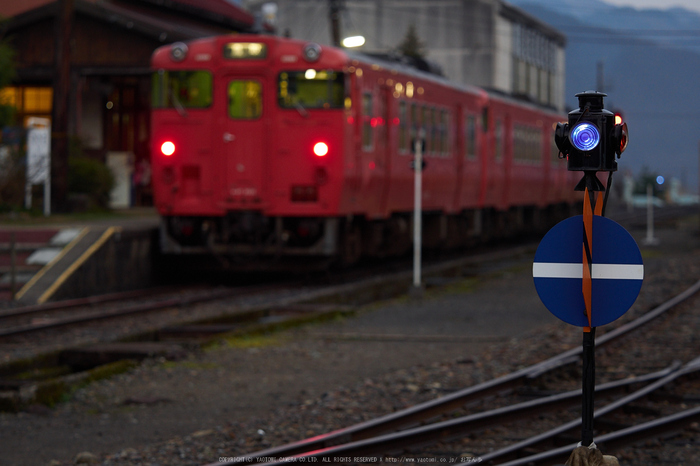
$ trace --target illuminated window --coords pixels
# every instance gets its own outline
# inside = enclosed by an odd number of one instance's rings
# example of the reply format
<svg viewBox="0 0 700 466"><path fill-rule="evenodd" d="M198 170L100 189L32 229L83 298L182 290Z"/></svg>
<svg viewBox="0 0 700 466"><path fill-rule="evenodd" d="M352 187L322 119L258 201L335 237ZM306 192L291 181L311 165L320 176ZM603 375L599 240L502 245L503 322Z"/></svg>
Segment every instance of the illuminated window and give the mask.
<svg viewBox="0 0 700 466"><path fill-rule="evenodd" d="M50 112L52 107L52 102L53 92L52 88L24 88L24 112Z"/></svg>
<svg viewBox="0 0 700 466"><path fill-rule="evenodd" d="M34 117L50 118L52 109L53 91L52 87L34 87L24 86L12 87L13 86L0 89L0 104L14 106L16 121L25 124L29 118Z"/></svg>
<svg viewBox="0 0 700 466"><path fill-rule="evenodd" d="M153 74L152 85L152 108L205 108L210 106L212 102L212 74L206 71L169 71L159 70Z"/></svg>
<svg viewBox="0 0 700 466"><path fill-rule="evenodd" d="M11 87L7 87L0 90L0 104L5 105L9 105L14 107L18 107L21 103L21 88Z"/></svg>
<svg viewBox="0 0 700 466"><path fill-rule="evenodd" d="M229 83L228 92L228 112L230 117L234 119L255 119L259 118L262 112L262 87L259 82L250 80L234 80Z"/></svg>
<svg viewBox="0 0 700 466"><path fill-rule="evenodd" d="M310 109L334 109L345 108L346 99L345 84L345 75L334 71L308 69L304 71L287 71L279 74L278 101L281 108Z"/></svg>
<svg viewBox="0 0 700 466"><path fill-rule="evenodd" d="M224 57L230 59L262 59L266 58L266 44L262 43L249 43L238 42L234 43L229 43L224 46Z"/></svg>

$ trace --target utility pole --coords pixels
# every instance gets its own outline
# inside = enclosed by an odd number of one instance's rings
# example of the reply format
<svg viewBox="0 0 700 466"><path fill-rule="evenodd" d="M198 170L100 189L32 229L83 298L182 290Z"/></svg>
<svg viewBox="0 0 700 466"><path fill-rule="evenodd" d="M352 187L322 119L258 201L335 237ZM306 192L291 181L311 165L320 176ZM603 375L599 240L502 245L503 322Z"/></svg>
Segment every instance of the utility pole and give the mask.
<svg viewBox="0 0 700 466"><path fill-rule="evenodd" d="M329 0L329 14L331 29L332 42L335 47L340 47L341 43L340 20L340 15L341 11L344 6L344 0Z"/></svg>
<svg viewBox="0 0 700 466"><path fill-rule="evenodd" d="M67 211L68 171L68 127L69 113L68 108L70 91L71 55L70 51L73 23L74 0L59 0L56 20L55 67L53 83L52 125L51 146L51 185L53 189L52 197L54 205L53 212L63 212Z"/></svg>
<svg viewBox="0 0 700 466"><path fill-rule="evenodd" d="M597 62L596 88L597 92L606 93L605 89L604 68L604 63L602 60Z"/></svg>

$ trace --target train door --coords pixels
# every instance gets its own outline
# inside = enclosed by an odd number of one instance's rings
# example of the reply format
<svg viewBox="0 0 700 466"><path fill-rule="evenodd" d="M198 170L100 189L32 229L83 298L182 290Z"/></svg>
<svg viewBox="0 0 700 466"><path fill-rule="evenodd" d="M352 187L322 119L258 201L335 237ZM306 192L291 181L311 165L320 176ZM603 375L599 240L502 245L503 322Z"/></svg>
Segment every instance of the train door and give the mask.
<svg viewBox="0 0 700 466"><path fill-rule="evenodd" d="M265 199L265 184L266 124L265 111L263 103L264 89L270 89L266 82L266 78L259 76L248 76L244 77L227 75L224 79L223 91L225 95L223 101L226 102L225 117L221 136L223 144L223 163L220 168L224 173L226 198L230 208L253 209L261 207L260 203Z"/></svg>

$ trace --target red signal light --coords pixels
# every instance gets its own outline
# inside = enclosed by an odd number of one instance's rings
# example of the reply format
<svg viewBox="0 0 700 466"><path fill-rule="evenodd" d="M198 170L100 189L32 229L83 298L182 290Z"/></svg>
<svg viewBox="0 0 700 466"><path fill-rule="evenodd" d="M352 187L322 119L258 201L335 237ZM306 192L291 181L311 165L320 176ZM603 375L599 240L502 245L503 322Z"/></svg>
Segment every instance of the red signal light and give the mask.
<svg viewBox="0 0 700 466"><path fill-rule="evenodd" d="M163 155L168 156L170 156L174 154L175 150L175 144L171 141L167 141L162 144L160 148Z"/></svg>
<svg viewBox="0 0 700 466"><path fill-rule="evenodd" d="M313 147L313 151L316 156L321 157L322 157L328 154L329 150L329 148L327 144L323 142L317 142Z"/></svg>
<svg viewBox="0 0 700 466"><path fill-rule="evenodd" d="M615 113L614 117L614 121L615 125L621 124L623 123L623 119L621 114L619 113Z"/></svg>

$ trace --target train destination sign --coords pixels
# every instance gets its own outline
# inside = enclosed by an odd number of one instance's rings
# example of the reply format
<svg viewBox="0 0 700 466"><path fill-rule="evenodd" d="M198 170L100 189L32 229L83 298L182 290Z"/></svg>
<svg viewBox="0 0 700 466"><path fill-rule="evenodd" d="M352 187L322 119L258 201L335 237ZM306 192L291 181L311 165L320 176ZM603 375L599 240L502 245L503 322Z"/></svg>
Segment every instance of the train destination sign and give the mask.
<svg viewBox="0 0 700 466"><path fill-rule="evenodd" d="M627 312L637 298L642 285L644 270L640 250L631 235L621 226L612 220L601 216L593 216L591 258L591 327L597 327L612 322ZM536 252L533 267L533 275L536 289L545 307L558 318L570 324L583 327L589 326L583 294L583 247L584 237L583 216L579 215L565 220L556 225L545 235Z"/></svg>

